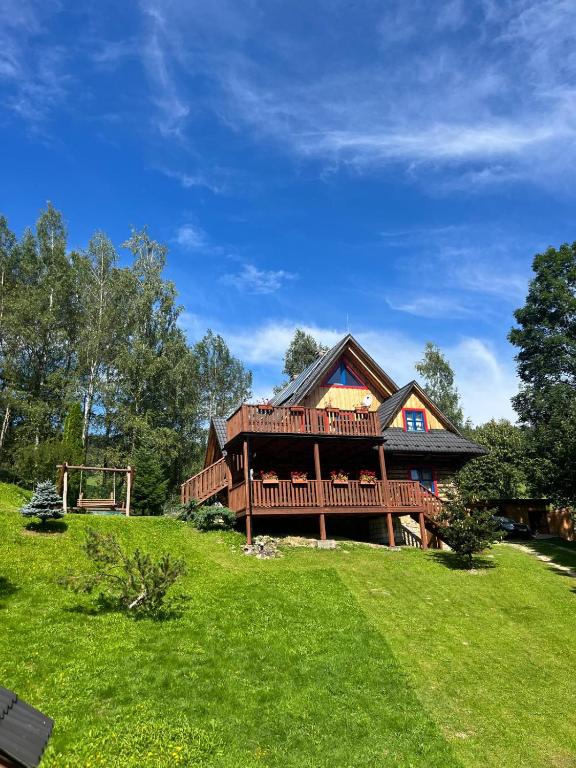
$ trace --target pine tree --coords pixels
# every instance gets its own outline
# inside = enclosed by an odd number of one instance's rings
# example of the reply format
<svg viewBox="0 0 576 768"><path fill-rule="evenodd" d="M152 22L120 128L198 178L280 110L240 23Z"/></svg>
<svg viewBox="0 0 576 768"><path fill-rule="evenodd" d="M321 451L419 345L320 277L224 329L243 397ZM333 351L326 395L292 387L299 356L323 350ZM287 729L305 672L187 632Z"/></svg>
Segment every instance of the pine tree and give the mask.
<svg viewBox="0 0 576 768"><path fill-rule="evenodd" d="M462 558L469 569L473 564L473 555L482 552L501 539L503 534L498 530L498 526L494 519L494 510L472 509L467 509L461 496L456 491L452 491L444 503L442 513L438 516L438 520L445 525L442 534L442 538L458 556Z"/></svg>
<svg viewBox="0 0 576 768"><path fill-rule="evenodd" d="M21 509L21 514L25 517L38 517L43 525L50 519L60 519L64 514L62 507L62 499L58 494L55 486L52 481L48 480L37 484L35 491L30 502Z"/></svg>
<svg viewBox="0 0 576 768"><path fill-rule="evenodd" d="M145 446L137 451L135 458L135 467L136 471L134 487L132 496L134 515L160 515L167 496L167 488L168 482L161 464L155 452Z"/></svg>
<svg viewBox="0 0 576 768"><path fill-rule="evenodd" d="M425 381L424 389L438 407L457 428L461 427L464 420L458 391L454 383L454 373L450 364L437 345L427 341L425 347L423 359L416 363L415 368Z"/></svg>

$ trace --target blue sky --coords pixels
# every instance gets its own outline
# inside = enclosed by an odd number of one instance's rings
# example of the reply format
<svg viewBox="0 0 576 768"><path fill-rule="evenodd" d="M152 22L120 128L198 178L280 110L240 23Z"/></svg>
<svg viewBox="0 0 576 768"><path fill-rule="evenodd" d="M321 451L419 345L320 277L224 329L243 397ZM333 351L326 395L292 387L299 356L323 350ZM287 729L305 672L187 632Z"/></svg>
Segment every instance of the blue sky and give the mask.
<svg viewBox="0 0 576 768"><path fill-rule="evenodd" d="M428 339L440 345L455 366L466 415L477 421L513 415L509 401L516 388L512 349L506 340L514 309L524 301L533 253L576 238L574 163L576 156L576 4L571 0L359 0L353 3L340 0L145 0L141 2L4 0L0 42L1 210L19 234L49 199L66 214L71 246L83 248L94 229L104 229L119 246L133 227L148 224L153 236L170 244L168 275L176 282L185 311L181 319L192 341L212 326L255 372L255 392L262 395L281 378L281 358L295 327L301 325L329 344L350 329L400 385L414 376L413 366Z"/></svg>

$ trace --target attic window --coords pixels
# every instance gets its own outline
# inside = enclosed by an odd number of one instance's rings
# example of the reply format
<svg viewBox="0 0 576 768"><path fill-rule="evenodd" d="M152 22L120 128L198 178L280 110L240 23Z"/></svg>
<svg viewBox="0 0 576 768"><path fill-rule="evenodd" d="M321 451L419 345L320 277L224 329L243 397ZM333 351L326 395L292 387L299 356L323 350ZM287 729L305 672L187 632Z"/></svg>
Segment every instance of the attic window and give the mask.
<svg viewBox="0 0 576 768"><path fill-rule="evenodd" d="M407 432L427 432L428 430L425 409L403 409L404 430Z"/></svg>
<svg viewBox="0 0 576 768"><path fill-rule="evenodd" d="M328 377L324 382L324 386L333 386L359 388L366 389L366 386L360 379L351 369L349 365L342 359L332 371Z"/></svg>

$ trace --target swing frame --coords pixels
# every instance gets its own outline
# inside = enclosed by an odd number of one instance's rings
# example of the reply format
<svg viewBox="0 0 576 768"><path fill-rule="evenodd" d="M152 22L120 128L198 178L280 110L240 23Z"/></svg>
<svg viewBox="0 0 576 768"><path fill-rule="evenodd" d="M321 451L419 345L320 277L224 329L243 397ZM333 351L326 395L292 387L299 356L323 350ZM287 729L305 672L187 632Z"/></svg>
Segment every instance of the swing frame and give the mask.
<svg viewBox="0 0 576 768"><path fill-rule="evenodd" d="M58 485L62 496L63 504L62 508L65 513L68 509L68 475L69 471L92 472L113 473L114 487L113 495L110 500L116 509L115 486L115 473L121 473L126 475L126 497L125 506L119 508L124 512L125 516L130 516L130 510L131 494L135 472L133 467L129 466L124 468L106 467L97 467L82 465L71 465L65 462L56 466L59 471ZM80 492L79 503L82 499L82 492Z"/></svg>

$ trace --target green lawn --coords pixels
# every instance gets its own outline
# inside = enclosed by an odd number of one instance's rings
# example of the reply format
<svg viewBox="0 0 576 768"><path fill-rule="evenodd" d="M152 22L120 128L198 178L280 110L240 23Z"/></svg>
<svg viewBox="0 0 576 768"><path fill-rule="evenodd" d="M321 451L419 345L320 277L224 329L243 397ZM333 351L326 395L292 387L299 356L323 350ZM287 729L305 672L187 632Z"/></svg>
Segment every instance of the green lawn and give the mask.
<svg viewBox="0 0 576 768"><path fill-rule="evenodd" d="M455 569L451 557L411 550L396 552L346 545L335 551L287 550L283 559L262 562L242 555L240 534L198 534L187 525L166 519L106 518L68 515L64 534L30 535L16 511L18 497L11 486L0 487L0 681L57 720L43 768L107 766L206 766L222 768L372 768L395 765L407 768L576 767L576 599L574 579L558 575L537 559L505 545L498 546L475 574ZM86 525L117 533L127 545L169 551L186 559L189 571L180 588L190 596L182 616L167 621L133 620L118 614L92 612L90 602L58 587L56 577L83 563L80 547Z"/></svg>

